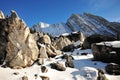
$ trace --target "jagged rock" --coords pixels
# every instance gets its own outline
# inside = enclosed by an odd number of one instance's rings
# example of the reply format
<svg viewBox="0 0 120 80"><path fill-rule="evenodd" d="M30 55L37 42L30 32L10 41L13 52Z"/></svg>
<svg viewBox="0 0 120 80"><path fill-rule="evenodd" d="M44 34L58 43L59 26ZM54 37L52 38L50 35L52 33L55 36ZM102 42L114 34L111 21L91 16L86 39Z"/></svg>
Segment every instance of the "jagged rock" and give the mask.
<svg viewBox="0 0 120 80"><path fill-rule="evenodd" d="M52 69L55 69L61 71L65 71L66 69L63 65L63 64L56 62L58 63L51 63L50 65Z"/></svg>
<svg viewBox="0 0 120 80"><path fill-rule="evenodd" d="M102 43L98 43L92 44L92 53L93 51L94 60L96 60L104 62L112 62L120 64L120 53L119 55L120 51L120 46L116 44L117 45L113 44L112 46L112 42L100 42ZM118 43L117 41L116 43ZM115 46L116 46L116 47L115 48Z"/></svg>
<svg viewBox="0 0 120 80"><path fill-rule="evenodd" d="M50 80L49 77L45 76L41 76L39 77L43 80Z"/></svg>
<svg viewBox="0 0 120 80"><path fill-rule="evenodd" d="M56 48L54 48L50 45L46 45L46 50L49 57L51 56L52 58L52 56L55 57L56 55L55 51L54 53L55 49Z"/></svg>
<svg viewBox="0 0 120 80"><path fill-rule="evenodd" d="M15 19L19 19L19 17L17 13L13 10L11 10L11 18Z"/></svg>
<svg viewBox="0 0 120 80"><path fill-rule="evenodd" d="M22 79L23 80L28 80L28 77L27 76L23 76Z"/></svg>
<svg viewBox="0 0 120 80"><path fill-rule="evenodd" d="M68 56L65 63L65 66L68 67L74 68L73 57L72 56Z"/></svg>
<svg viewBox="0 0 120 80"><path fill-rule="evenodd" d="M116 75L120 75L120 65L113 63L108 64L105 68L106 72L109 74Z"/></svg>
<svg viewBox="0 0 120 80"><path fill-rule="evenodd" d="M8 42L6 44L7 48L6 46L6 60L7 66L14 67L22 67L31 66L34 62L35 61L37 60L38 54L38 49L35 38L36 35L35 34L31 34L29 29L30 28L26 27L26 25L23 20L20 19L15 11L11 11L11 16L7 19L8 33L7 31L8 35L8 40L7 40Z"/></svg>
<svg viewBox="0 0 120 80"><path fill-rule="evenodd" d="M83 47L81 48L86 49L90 49L92 44L94 43L98 43L104 41L112 41L117 40L113 37L108 35L109 36L105 35L100 35L94 34L96 35L92 35L86 38L83 44Z"/></svg>
<svg viewBox="0 0 120 80"><path fill-rule="evenodd" d="M66 37L71 41L75 41L73 42L79 41L79 40L83 42L85 37L82 32L78 31L79 32L74 32L68 35L65 35L65 37ZM63 36L64 36L64 35L63 34Z"/></svg>
<svg viewBox="0 0 120 80"><path fill-rule="evenodd" d="M51 40L49 36L45 34L45 36L44 34L41 40L41 42L45 43L46 44L51 44Z"/></svg>
<svg viewBox="0 0 120 80"><path fill-rule="evenodd" d="M6 49L8 40L8 30L9 32L8 20L6 19L1 19L0 22L0 64L3 64L4 61L7 53Z"/></svg>
<svg viewBox="0 0 120 80"><path fill-rule="evenodd" d="M48 70L45 66L41 66L41 72L44 73L48 72Z"/></svg>
<svg viewBox="0 0 120 80"><path fill-rule="evenodd" d="M46 44L46 51L49 57L56 57L54 56L58 55L62 54L62 52L58 50L56 50L53 46L48 44L47 46Z"/></svg>
<svg viewBox="0 0 120 80"><path fill-rule="evenodd" d="M0 19L4 19L5 17L2 11L0 9Z"/></svg>
<svg viewBox="0 0 120 80"><path fill-rule="evenodd" d="M42 44L39 44L40 48L39 50L39 54L38 58L48 58L47 51L46 50L46 46Z"/></svg>
<svg viewBox="0 0 120 80"><path fill-rule="evenodd" d="M57 50L61 50L65 47L71 44L71 42L68 38L64 37L61 37L53 43L53 45Z"/></svg>

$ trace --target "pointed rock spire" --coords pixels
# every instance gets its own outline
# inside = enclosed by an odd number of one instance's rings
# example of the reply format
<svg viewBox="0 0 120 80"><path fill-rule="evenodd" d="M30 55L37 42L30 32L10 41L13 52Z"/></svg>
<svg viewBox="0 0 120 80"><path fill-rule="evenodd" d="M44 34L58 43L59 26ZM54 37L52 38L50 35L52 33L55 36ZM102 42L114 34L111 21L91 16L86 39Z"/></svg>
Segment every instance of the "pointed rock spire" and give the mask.
<svg viewBox="0 0 120 80"><path fill-rule="evenodd" d="M19 20L19 17L17 13L13 10L11 10L11 18L18 18Z"/></svg>
<svg viewBox="0 0 120 80"><path fill-rule="evenodd" d="M0 19L4 19L5 17L2 11L0 9Z"/></svg>

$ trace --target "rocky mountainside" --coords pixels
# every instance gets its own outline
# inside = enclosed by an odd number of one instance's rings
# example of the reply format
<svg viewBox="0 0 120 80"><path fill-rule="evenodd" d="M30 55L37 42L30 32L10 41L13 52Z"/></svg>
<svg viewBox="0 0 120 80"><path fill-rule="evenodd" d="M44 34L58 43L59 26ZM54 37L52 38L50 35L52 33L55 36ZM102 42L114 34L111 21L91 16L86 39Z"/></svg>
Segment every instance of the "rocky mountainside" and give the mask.
<svg viewBox="0 0 120 80"><path fill-rule="evenodd" d="M116 36L116 34L120 34L120 30L119 32L120 27L120 23L114 22L110 22L103 18L99 16L94 15L87 13L85 13L81 15L79 14L72 14L72 16L68 19L66 23L49 24L44 23L40 23L36 25L33 26L32 29L38 32L44 31L42 32L48 33L54 36L58 36L64 33L69 33L73 32L78 31L82 32L84 36L88 36L94 34L100 34L111 35Z"/></svg>

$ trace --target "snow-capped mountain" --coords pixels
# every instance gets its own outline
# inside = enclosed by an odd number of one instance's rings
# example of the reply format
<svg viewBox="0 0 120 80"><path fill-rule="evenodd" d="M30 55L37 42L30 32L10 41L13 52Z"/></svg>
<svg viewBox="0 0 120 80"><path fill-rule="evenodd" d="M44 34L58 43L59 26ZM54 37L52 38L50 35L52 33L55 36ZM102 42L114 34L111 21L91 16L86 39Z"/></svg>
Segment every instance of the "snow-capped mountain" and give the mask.
<svg viewBox="0 0 120 80"><path fill-rule="evenodd" d="M54 36L58 36L64 33L69 33L77 31L81 31L85 36L88 36L94 34L100 34L111 35L115 36L115 35L120 33L119 28L120 30L120 23L114 22L110 22L103 18L99 16L94 15L87 13L83 13L85 14L80 15L82 14L72 14L72 16L68 19L66 23L60 23L52 24L48 24L41 22L38 24L33 26L32 29L33 29L38 32L44 31L42 32L48 33Z"/></svg>
<svg viewBox="0 0 120 80"><path fill-rule="evenodd" d="M64 23L50 24L45 23L41 22L38 24L33 26L33 30L34 28L36 32L41 32L41 31L46 33L50 33L49 34L54 36L58 36L64 33L68 33L72 32L70 28Z"/></svg>

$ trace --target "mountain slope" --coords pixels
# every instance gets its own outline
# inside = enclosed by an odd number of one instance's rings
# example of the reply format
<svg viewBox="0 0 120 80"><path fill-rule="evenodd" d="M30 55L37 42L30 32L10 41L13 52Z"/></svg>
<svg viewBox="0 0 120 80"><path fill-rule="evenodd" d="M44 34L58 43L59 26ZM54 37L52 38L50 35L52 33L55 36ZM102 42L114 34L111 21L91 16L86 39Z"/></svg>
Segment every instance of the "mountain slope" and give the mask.
<svg viewBox="0 0 120 80"><path fill-rule="evenodd" d="M110 22L103 18L99 16L94 15L87 13L85 13L81 15L79 14L72 14L72 16L68 19L66 23L49 24L43 23L42 22L32 27L32 29L38 32L42 32L40 31L47 33L48 33L54 36L58 36L64 33L69 33L77 31L81 31L84 35L84 36L88 36L94 34L98 34L109 35L116 36L116 34L120 34L120 30L119 32L120 27L120 23L114 22Z"/></svg>

